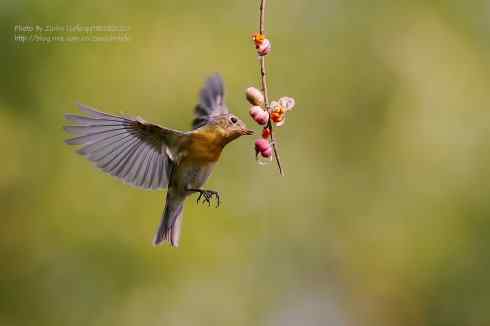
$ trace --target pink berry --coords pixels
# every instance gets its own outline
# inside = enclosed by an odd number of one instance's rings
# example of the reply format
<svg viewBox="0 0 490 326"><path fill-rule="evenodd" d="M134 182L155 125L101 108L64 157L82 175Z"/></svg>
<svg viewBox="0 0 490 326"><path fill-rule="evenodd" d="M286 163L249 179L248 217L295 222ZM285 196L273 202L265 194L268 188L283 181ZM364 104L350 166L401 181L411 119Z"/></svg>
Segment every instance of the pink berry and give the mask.
<svg viewBox="0 0 490 326"><path fill-rule="evenodd" d="M262 150L261 154L263 157L268 158L272 156L273 151L272 146L269 145L269 147L263 151Z"/></svg>
<svg viewBox="0 0 490 326"><path fill-rule="evenodd" d="M256 154L260 154L259 153L265 158L268 158L272 156L273 149L269 142L265 139L261 138L263 139L257 139L255 142L255 146Z"/></svg>
<svg viewBox="0 0 490 326"><path fill-rule="evenodd" d="M252 106L249 111L250 116L255 119L255 117L259 114L264 111L261 107L257 106Z"/></svg>
<svg viewBox="0 0 490 326"><path fill-rule="evenodd" d="M255 149L257 153L261 153L268 149L270 146L269 142L265 139L260 138L255 141Z"/></svg>
<svg viewBox="0 0 490 326"><path fill-rule="evenodd" d="M261 112L259 112L254 116L253 117L256 122L260 125L266 125L269 119L269 114L268 112L261 109Z"/></svg>
<svg viewBox="0 0 490 326"><path fill-rule="evenodd" d="M257 51L257 52L260 56L264 56L271 52L271 43L268 39L264 39L264 40L261 44L256 47Z"/></svg>

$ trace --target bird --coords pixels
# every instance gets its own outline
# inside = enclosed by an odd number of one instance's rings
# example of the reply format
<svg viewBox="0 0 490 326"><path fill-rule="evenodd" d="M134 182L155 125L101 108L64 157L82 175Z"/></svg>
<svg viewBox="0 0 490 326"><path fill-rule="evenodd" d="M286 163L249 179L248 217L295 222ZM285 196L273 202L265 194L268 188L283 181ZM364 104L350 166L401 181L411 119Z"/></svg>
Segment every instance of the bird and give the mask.
<svg viewBox="0 0 490 326"><path fill-rule="evenodd" d="M214 197L216 201L216 207L220 206L220 196L219 192L202 188L215 167L225 146L232 141L244 135L255 134L238 117L230 112L224 101L224 84L221 76L216 73L208 77L199 94L199 100L194 110L194 117L191 131L179 131L147 122L138 116L134 117L105 113L77 102L81 115L66 113L64 118L71 123L63 127L73 137L64 141L69 145L82 145L75 151L94 163L96 167L128 184L141 188L159 190L167 189L165 204L160 223L153 240L155 246L168 242L173 247L177 247L179 243L183 216L184 203L187 197L198 192L197 203L201 202L210 205Z"/></svg>

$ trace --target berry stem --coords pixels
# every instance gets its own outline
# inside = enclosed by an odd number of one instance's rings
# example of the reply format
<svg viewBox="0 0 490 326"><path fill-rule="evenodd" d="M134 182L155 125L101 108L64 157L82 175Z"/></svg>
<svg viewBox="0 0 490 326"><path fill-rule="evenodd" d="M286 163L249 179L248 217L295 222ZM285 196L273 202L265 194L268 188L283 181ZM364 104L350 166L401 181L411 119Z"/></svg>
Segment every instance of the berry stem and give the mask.
<svg viewBox="0 0 490 326"><path fill-rule="evenodd" d="M275 141L273 133L273 128L271 119L271 115L272 111L270 107L268 95L267 78L267 74L265 60L265 56L260 56L260 66L261 84L262 92L264 96L264 104L266 109L269 113L269 119L267 125L270 131L270 141L273 147L274 156L277 163L280 175L283 176L285 175L284 170L282 166L279 154L277 147L277 141ZM261 0L260 5L260 21L259 30L262 35L265 35L265 14L266 0Z"/></svg>

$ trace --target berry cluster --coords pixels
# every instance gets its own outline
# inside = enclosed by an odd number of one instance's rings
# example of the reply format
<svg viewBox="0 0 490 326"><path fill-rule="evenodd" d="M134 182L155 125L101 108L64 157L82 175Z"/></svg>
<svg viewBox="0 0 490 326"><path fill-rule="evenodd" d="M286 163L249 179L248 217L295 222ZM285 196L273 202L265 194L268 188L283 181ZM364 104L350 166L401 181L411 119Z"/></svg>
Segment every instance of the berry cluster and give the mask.
<svg viewBox="0 0 490 326"><path fill-rule="evenodd" d="M255 87L249 87L246 91L246 97L250 104L252 105L249 111L250 115L255 122L261 126L263 125L262 138L255 141L255 147L256 155L260 155L265 158L270 158L273 152L272 145L269 141L272 132L271 127L273 122L277 126L281 126L285 123L286 113L294 107L295 103L294 99L289 97L283 97L276 101L272 101L270 105L270 111L265 106L265 102L263 93Z"/></svg>

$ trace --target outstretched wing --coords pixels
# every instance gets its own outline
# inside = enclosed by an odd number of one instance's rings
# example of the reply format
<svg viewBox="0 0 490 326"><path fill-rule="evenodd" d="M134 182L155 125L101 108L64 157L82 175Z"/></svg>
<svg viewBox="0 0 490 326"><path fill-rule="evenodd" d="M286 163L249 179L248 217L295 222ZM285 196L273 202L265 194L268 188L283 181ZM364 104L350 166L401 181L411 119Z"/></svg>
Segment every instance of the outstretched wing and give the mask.
<svg viewBox="0 0 490 326"><path fill-rule="evenodd" d="M86 157L102 170L130 184L147 189L167 188L173 163L168 154L176 142L177 138L186 133L160 127L146 122L140 118L130 118L107 114L85 106L78 104L81 111L88 116L82 116L70 114L65 114L65 118L76 125L65 126L64 130L76 136L64 142L70 145L84 145L76 151Z"/></svg>
<svg viewBox="0 0 490 326"><path fill-rule="evenodd" d="M203 88L200 93L200 99L198 104L195 109L195 118L192 124L192 128L196 129L208 123L212 117L228 113L228 109L224 103L224 86L222 78L219 74L215 74L207 79Z"/></svg>

